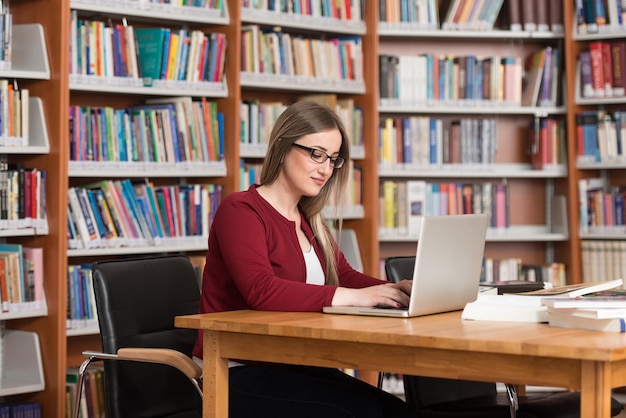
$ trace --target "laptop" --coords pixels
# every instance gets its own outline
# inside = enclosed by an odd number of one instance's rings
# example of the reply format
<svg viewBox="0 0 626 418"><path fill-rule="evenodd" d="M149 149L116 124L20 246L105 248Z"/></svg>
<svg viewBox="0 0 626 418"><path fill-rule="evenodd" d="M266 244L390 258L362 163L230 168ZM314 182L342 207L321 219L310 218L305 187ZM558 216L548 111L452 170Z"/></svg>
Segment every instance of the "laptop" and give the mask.
<svg viewBox="0 0 626 418"><path fill-rule="evenodd" d="M429 216L423 217L420 229L413 275L413 282L409 306L404 308L341 306L333 307L324 307L323 313L402 317L413 317L463 309L468 302L472 302L477 298L488 223L488 216L484 214L468 214L463 215Z"/></svg>

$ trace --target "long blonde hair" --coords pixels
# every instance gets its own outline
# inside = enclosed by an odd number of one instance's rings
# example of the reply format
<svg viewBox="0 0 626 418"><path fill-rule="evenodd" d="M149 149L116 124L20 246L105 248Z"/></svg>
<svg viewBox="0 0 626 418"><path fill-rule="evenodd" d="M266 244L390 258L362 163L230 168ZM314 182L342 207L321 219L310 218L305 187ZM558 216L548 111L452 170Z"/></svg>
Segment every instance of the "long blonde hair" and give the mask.
<svg viewBox="0 0 626 418"><path fill-rule="evenodd" d="M260 185L271 185L278 177L282 168L282 161L294 142L306 135L338 129L341 135L342 141L338 155L346 160L346 165L339 169L334 169L328 181L317 196L303 196L298 203L298 208L310 225L321 248L326 266L326 284L335 285L339 284L335 251L338 251L333 244L332 232L326 223L322 214L322 210L328 203L333 193L340 197L343 193L348 179L349 172L346 166L349 159L349 140L346 130L337 114L326 106L308 101L301 101L289 106L277 119L270 135L266 157L263 164L260 179Z"/></svg>

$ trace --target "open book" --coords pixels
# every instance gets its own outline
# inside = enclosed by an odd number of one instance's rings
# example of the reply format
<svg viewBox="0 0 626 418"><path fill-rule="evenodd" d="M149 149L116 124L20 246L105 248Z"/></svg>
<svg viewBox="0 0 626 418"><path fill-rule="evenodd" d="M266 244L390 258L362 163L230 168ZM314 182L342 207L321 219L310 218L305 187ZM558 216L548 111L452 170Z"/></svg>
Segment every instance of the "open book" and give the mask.
<svg viewBox="0 0 626 418"><path fill-rule="evenodd" d="M518 322L548 322L548 315L547 306L543 304L543 299L558 297L567 299L577 297L582 295L615 288L622 285L622 279L576 284L544 289L528 292L501 295L487 294L478 297L476 301L466 304L462 314L462 319L475 320L505 321Z"/></svg>
<svg viewBox="0 0 626 418"><path fill-rule="evenodd" d="M567 297L571 298L605 290L613 289L623 285L622 279L614 279L616 280L590 282L574 284L549 288L546 288L528 292L519 293L519 295L534 296L552 296Z"/></svg>

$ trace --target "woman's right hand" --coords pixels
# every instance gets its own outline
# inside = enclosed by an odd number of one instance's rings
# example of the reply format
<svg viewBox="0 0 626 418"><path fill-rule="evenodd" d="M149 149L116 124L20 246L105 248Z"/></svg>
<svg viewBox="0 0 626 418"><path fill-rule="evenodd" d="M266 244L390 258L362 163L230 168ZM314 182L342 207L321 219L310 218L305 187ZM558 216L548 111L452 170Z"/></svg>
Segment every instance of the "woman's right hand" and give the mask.
<svg viewBox="0 0 626 418"><path fill-rule="evenodd" d="M336 291L332 301L332 306L362 306L367 307L371 306L384 305L396 308L404 307L409 305L409 297L412 285L412 280L403 280L396 283L386 283L369 287L356 289L351 288L339 287Z"/></svg>

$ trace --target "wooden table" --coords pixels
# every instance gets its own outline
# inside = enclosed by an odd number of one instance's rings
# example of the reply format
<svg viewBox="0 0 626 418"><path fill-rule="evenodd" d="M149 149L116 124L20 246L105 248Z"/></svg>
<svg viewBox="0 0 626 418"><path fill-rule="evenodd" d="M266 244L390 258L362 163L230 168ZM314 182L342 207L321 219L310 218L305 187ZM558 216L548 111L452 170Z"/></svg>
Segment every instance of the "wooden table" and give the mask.
<svg viewBox="0 0 626 418"><path fill-rule="evenodd" d="M204 417L223 418L228 416L228 358L393 372L428 376L560 387L581 391L581 418L601 418L610 416L611 387L626 386L626 335L552 327L540 324L461 320L460 311L409 319L335 315L317 313L245 311L234 311L176 317L176 326L204 330Z"/></svg>

